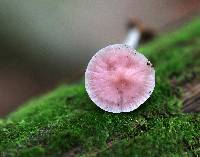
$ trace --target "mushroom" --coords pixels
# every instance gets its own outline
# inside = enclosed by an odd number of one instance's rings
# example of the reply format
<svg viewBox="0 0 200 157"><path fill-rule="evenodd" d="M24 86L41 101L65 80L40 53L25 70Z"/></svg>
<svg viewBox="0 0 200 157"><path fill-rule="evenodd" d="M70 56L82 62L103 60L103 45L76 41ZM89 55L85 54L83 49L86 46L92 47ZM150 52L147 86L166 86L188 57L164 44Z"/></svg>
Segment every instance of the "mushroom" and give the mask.
<svg viewBox="0 0 200 157"><path fill-rule="evenodd" d="M155 71L150 62L144 55L132 49L138 45L138 41L140 38L140 31L134 28L130 30L126 41L124 44L120 44L110 45L100 50L93 56L88 65L85 74L85 84L86 90L88 94L91 99L97 106L106 111L116 113L124 112L128 112L132 111L136 109L148 99L152 93L154 89L155 83Z"/></svg>

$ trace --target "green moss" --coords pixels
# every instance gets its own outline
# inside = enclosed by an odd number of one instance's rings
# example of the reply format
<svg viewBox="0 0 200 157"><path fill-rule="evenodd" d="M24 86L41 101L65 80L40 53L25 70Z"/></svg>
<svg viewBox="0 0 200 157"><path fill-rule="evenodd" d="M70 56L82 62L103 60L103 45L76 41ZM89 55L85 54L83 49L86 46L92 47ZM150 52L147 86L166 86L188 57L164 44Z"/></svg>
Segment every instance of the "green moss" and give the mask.
<svg viewBox="0 0 200 157"><path fill-rule="evenodd" d="M0 120L0 156L60 156L65 153L69 152L84 156L174 156L194 156L200 154L200 114L185 114L181 113L182 102L179 96L180 92L176 89L170 85L170 78L175 78L179 81L183 81L189 73L200 72L200 61L196 58L200 58L200 21L197 20L174 33L159 37L147 45L139 49L142 52L154 63L156 70L156 87L150 99L138 109L130 113L126 113L114 114L105 112L94 105L88 97L83 83L75 85L64 85L43 97L37 98L26 104L3 120ZM78 152L73 152L77 148Z"/></svg>

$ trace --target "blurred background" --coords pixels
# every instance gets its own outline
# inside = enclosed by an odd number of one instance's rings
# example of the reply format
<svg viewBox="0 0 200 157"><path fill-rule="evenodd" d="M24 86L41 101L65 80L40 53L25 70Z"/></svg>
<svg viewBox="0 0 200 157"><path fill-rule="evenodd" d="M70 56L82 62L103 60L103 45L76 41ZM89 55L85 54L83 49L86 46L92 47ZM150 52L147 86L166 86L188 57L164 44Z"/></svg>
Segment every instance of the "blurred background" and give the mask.
<svg viewBox="0 0 200 157"><path fill-rule="evenodd" d="M140 19L146 28L152 28L157 34L174 30L177 27L186 23L192 18L200 14L200 0L107 0L18 0L0 0L0 118L17 108L21 104L36 96L43 94L59 85L63 83L71 83L76 81L83 77L86 66L89 60L96 51L110 44L119 43L125 38L126 32L125 26L129 18Z"/></svg>

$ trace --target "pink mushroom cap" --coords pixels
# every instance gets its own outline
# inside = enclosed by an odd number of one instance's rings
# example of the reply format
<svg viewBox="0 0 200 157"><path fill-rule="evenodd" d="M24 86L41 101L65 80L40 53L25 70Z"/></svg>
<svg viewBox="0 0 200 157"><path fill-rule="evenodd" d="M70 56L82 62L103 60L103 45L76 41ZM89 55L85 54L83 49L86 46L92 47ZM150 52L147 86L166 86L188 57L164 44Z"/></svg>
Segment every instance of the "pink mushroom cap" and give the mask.
<svg viewBox="0 0 200 157"><path fill-rule="evenodd" d="M104 48L99 51L93 56L88 65L85 74L85 84L86 90L89 96L94 103L102 109L106 111L116 113L125 112L129 112L135 110L149 98L153 91L155 86L155 71L152 65L144 55L134 50L130 47L126 45L122 44L117 44L115 45L111 45Z"/></svg>

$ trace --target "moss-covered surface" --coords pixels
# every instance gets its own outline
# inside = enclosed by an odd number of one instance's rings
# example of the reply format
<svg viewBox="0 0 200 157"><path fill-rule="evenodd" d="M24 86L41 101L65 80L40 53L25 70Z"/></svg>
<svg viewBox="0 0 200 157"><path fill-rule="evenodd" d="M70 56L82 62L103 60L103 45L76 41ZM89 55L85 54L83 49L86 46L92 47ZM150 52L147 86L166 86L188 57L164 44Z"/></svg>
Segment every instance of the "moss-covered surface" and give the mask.
<svg viewBox="0 0 200 157"><path fill-rule="evenodd" d="M5 119L0 120L0 156L60 156L64 155L69 156L75 155L80 156L139 156L196 156L200 154L200 114L184 114L181 112L182 102L180 98L181 91L181 87L172 87L169 80L173 77L179 82L183 81L192 73L200 71L200 21L196 20L174 33L162 36L140 49L155 65L156 73L156 87L150 99L138 109L130 113L113 114L105 112L94 105L88 97L84 88L84 84L82 83L75 85L65 85L52 92L47 95L34 100L26 104L17 111L11 114Z"/></svg>

